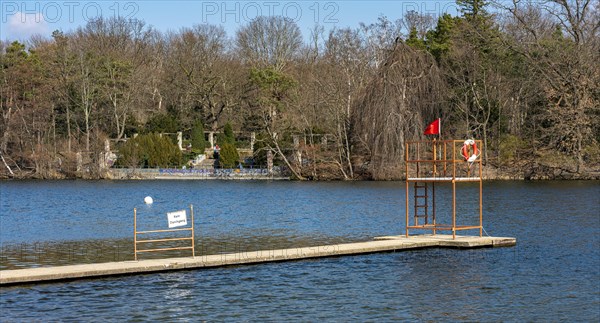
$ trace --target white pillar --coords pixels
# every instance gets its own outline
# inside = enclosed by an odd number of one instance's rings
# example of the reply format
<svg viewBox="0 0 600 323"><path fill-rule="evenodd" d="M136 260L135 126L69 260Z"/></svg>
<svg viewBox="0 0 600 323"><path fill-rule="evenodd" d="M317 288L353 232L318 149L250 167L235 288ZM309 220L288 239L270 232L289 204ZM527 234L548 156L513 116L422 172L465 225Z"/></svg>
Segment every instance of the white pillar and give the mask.
<svg viewBox="0 0 600 323"><path fill-rule="evenodd" d="M301 165L302 159L301 150L300 152L299 144L300 142L299 141L300 139L298 135L293 135L293 140L294 152L295 160L298 165Z"/></svg>
<svg viewBox="0 0 600 323"><path fill-rule="evenodd" d="M214 132L209 132L208 135L209 142L212 150L213 148L214 150Z"/></svg>
<svg viewBox="0 0 600 323"><path fill-rule="evenodd" d="M81 152L77 152L76 155L76 171L78 172L82 171L82 166L83 162L82 160L82 156Z"/></svg>
<svg viewBox="0 0 600 323"><path fill-rule="evenodd" d="M273 173L273 154L271 150L268 150L267 153L267 170L269 175L272 175Z"/></svg>
<svg viewBox="0 0 600 323"><path fill-rule="evenodd" d="M99 155L99 167L100 171L104 171L108 168L107 166L106 153L100 152Z"/></svg>

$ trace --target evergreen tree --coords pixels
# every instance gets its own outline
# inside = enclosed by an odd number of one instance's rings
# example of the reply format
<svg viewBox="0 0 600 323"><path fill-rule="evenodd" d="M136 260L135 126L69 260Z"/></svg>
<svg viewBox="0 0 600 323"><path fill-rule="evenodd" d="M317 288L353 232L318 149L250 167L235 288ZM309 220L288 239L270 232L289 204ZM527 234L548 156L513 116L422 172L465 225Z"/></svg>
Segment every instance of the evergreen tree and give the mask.
<svg viewBox="0 0 600 323"><path fill-rule="evenodd" d="M146 124L145 133L174 133L180 130L180 126L178 120L170 114L156 114L148 120Z"/></svg>
<svg viewBox="0 0 600 323"><path fill-rule="evenodd" d="M167 137L156 134L148 134L146 135L140 135L135 138L128 140L119 151L120 155L117 164L122 166L131 167L147 167L151 168L160 167L176 167L180 165L182 161L182 154L178 147Z"/></svg>
<svg viewBox="0 0 600 323"><path fill-rule="evenodd" d="M438 62L446 55L452 46L452 42L451 40L453 32L461 18L453 17L449 14L445 14L438 18L436 29L428 31L426 38L426 44L428 49Z"/></svg>
<svg viewBox="0 0 600 323"><path fill-rule="evenodd" d="M192 150L196 153L202 153L206 147L207 143L204 136L204 129L202 121L197 121L194 125L192 129L191 138Z"/></svg>
<svg viewBox="0 0 600 323"><path fill-rule="evenodd" d="M235 168L239 161L239 155L235 146L228 142L224 142L221 147L219 161L221 168Z"/></svg>
<svg viewBox="0 0 600 323"><path fill-rule="evenodd" d="M409 35L406 41L406 44L416 49L422 50L426 50L426 45L424 40L419 38L418 35L416 27L412 27L410 31Z"/></svg>
<svg viewBox="0 0 600 323"><path fill-rule="evenodd" d="M227 122L224 127L223 134L220 141L223 144L228 143L234 146L235 148L236 143L235 136L233 132L233 128L229 122Z"/></svg>
<svg viewBox="0 0 600 323"><path fill-rule="evenodd" d="M489 13L487 12L486 8L490 2L486 0L457 0L456 2L459 7L462 14L468 20L475 20L481 18L489 17Z"/></svg>
<svg viewBox="0 0 600 323"><path fill-rule="evenodd" d="M263 132L261 132L256 135L256 140L254 145L253 158L255 164L263 166L267 164L267 152L269 149L265 142L269 135Z"/></svg>

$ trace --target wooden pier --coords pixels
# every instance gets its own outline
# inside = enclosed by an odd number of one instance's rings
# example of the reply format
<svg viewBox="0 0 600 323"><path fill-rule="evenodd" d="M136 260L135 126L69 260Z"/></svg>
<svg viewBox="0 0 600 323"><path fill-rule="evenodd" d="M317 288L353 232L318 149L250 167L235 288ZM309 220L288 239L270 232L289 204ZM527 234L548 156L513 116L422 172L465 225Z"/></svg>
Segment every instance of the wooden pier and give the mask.
<svg viewBox="0 0 600 323"><path fill-rule="evenodd" d="M122 275L142 274L180 270L185 270L277 262L326 257L333 257L408 250L424 248L471 248L494 247L507 247L516 245L516 238L500 237L458 236L436 234L434 235L397 236L377 237L372 241L309 247L269 250L190 257L130 261L75 265L0 271L0 286L93 278Z"/></svg>

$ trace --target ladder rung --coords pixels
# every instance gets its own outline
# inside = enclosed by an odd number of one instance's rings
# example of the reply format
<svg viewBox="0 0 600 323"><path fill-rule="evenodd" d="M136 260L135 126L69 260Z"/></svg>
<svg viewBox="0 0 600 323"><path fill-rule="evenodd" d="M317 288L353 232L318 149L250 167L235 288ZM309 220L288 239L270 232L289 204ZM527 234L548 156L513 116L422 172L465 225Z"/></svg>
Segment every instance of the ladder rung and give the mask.
<svg viewBox="0 0 600 323"><path fill-rule="evenodd" d="M429 216L428 211L429 207L428 202L429 195L428 194L428 183L422 183L414 182L414 207L415 213L414 215L415 221L419 221L416 219L424 219L425 224L429 223L428 222Z"/></svg>

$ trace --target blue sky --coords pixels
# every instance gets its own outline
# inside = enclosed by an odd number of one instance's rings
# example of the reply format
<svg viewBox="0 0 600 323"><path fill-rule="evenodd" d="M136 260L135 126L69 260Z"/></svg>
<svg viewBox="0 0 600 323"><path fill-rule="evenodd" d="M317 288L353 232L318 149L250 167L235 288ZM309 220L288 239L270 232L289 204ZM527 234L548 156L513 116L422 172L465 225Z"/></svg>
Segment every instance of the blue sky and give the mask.
<svg viewBox="0 0 600 323"><path fill-rule="evenodd" d="M118 0L102 1L19 1L3 0L0 4L0 40L26 40L34 34L40 34L47 37L56 29L67 32L85 24L89 20L99 16L109 17L118 15L133 19L140 19L164 32L170 30L176 31L183 27L190 27L196 24L207 23L224 26L229 36L233 36L238 28L259 15L280 15L296 20L306 38L310 33L310 28L319 23L328 30L335 27L358 27L360 22L369 24L375 22L381 14L392 20L401 19L406 12L411 10L432 15L436 17L446 12L456 15L457 7L453 0L351 1L200 1L196 0L170 1L147 0L143 1L124 1Z"/></svg>

